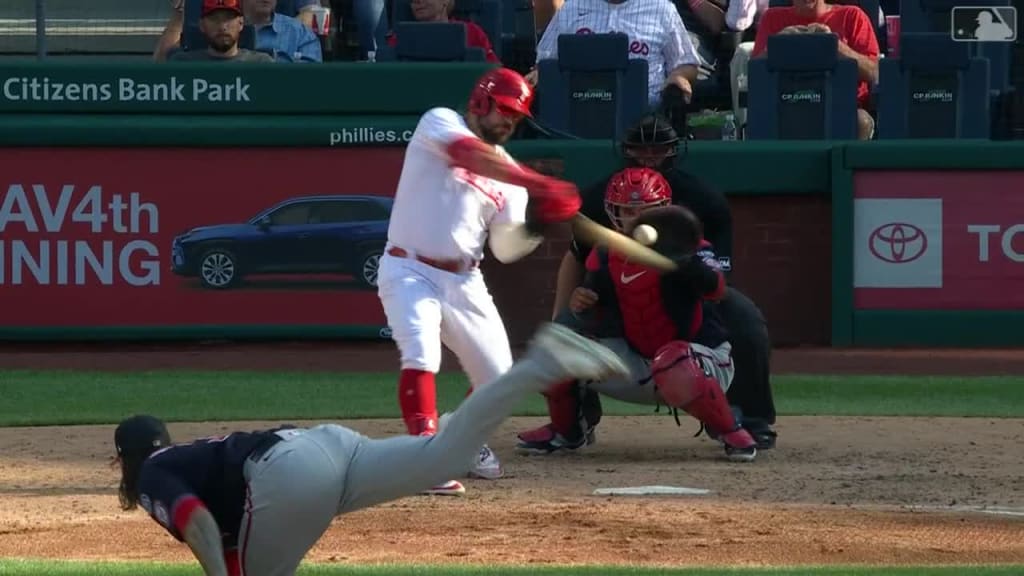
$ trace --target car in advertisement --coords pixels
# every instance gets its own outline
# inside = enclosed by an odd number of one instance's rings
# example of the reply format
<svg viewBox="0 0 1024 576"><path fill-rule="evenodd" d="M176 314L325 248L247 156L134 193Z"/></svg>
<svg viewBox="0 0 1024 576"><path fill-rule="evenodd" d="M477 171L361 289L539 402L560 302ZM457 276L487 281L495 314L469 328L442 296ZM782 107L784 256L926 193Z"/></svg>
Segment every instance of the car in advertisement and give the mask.
<svg viewBox="0 0 1024 576"><path fill-rule="evenodd" d="M351 277L357 286L367 289L376 287L379 260L385 247L393 199L385 196L361 195L316 195L290 198L268 208L243 223L214 224L193 228L175 237L172 242L172 271L178 276L198 279L204 288L222 290L236 287L246 278L259 275L305 275L342 274Z"/></svg>

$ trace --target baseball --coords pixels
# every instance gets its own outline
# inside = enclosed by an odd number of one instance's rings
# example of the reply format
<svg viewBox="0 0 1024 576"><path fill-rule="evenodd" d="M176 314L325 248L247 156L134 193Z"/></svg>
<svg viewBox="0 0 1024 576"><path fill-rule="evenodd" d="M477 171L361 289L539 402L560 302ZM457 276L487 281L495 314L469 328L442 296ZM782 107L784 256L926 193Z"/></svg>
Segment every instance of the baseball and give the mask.
<svg viewBox="0 0 1024 576"><path fill-rule="evenodd" d="M653 245L657 240L658 234L657 230L652 226L645 224L641 224L635 228L632 234L635 240L644 245L647 246Z"/></svg>

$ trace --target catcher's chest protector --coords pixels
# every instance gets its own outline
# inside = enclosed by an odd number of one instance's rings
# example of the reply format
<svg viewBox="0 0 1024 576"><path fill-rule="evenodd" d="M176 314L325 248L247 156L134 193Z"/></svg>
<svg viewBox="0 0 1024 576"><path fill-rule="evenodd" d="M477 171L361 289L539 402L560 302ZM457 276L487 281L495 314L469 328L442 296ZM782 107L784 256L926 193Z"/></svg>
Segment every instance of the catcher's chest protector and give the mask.
<svg viewBox="0 0 1024 576"><path fill-rule="evenodd" d="M660 273L652 268L627 262L623 257L613 253L604 255L616 294L622 316L623 327L627 341L639 352L647 358L653 358L659 348L677 337L678 329L665 307Z"/></svg>

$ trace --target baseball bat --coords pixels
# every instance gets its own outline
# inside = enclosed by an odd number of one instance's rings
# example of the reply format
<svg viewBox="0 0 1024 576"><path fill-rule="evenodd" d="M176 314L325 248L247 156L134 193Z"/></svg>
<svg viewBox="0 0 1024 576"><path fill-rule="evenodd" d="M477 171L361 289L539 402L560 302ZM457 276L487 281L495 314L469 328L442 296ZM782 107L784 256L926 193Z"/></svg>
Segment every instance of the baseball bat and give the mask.
<svg viewBox="0 0 1024 576"><path fill-rule="evenodd" d="M626 235L601 225L581 213L577 213L571 221L574 235L585 243L594 246L603 246L627 257L631 262L652 267L665 272L671 272L678 269L677 263L669 258Z"/></svg>

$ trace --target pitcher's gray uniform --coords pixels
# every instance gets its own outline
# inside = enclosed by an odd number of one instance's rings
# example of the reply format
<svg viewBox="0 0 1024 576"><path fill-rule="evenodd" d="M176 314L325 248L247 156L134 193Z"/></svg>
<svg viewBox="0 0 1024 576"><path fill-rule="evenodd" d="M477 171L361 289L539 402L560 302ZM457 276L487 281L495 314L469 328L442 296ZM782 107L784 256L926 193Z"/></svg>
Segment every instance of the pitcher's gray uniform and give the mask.
<svg viewBox="0 0 1024 576"><path fill-rule="evenodd" d="M304 556L325 532L334 517L422 491L450 477L468 472L480 447L522 399L566 378L599 379L628 373L626 368L613 352L560 326L548 324L538 332L524 357L491 385L482 387L464 400L433 436L401 436L375 440L340 425L328 424L306 429L292 428L236 433L174 446L162 422L150 416L135 416L122 422L115 433L115 443L122 468L121 503L126 510L139 504L176 539L187 542L209 574L233 574L249 576L286 576L294 574ZM216 521L214 546L205 546L199 525L209 517Z"/></svg>

